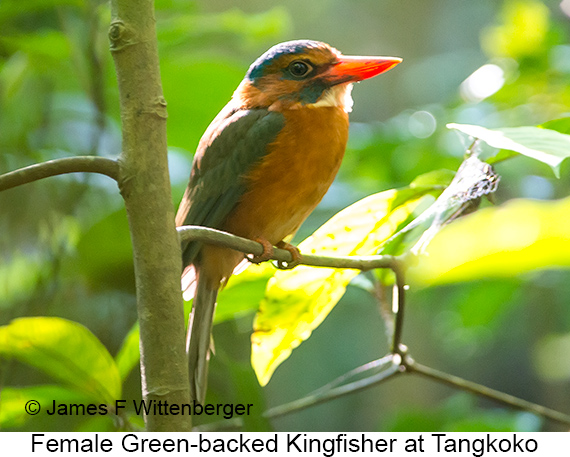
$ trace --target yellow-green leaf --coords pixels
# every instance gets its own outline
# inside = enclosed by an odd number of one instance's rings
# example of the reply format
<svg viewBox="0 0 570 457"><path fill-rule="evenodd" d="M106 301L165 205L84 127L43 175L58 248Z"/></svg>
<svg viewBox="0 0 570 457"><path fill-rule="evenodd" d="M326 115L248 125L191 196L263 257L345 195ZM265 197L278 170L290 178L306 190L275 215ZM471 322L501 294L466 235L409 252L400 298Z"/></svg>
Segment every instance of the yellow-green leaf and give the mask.
<svg viewBox="0 0 570 457"><path fill-rule="evenodd" d="M32 317L17 319L0 328L0 358L13 357L45 372L54 378L64 382L97 401L108 402L121 398L121 383L117 366L106 348L87 328L77 323L54 317Z"/></svg>
<svg viewBox="0 0 570 457"><path fill-rule="evenodd" d="M254 333L252 337L252 363L260 384L265 385L278 365L289 356L292 350L309 337L311 333L324 319L343 295L348 284L360 271L354 270L300 266L290 271L278 271L270 281L254 323ZM354 204L337 214L299 245L301 253L337 256L360 255L370 255L376 253L382 243L395 233L411 216L423 196L432 191L432 187L415 187L398 190L391 190L370 196Z"/></svg>
<svg viewBox="0 0 570 457"><path fill-rule="evenodd" d="M557 201L514 200L500 207L487 208L458 220L446 227L434 237L427 249L427 255L421 257L418 266L410 270L408 277L410 281L423 284L440 284L485 278L500 277L508 277L535 270L570 266L570 227L566 222L570 213L570 198Z"/></svg>

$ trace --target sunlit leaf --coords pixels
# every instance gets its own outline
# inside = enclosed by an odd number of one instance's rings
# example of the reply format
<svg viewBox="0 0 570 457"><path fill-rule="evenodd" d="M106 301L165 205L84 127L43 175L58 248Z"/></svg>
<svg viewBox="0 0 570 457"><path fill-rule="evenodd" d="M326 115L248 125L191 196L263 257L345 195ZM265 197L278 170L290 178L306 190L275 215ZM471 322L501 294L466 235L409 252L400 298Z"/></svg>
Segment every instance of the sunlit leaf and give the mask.
<svg viewBox="0 0 570 457"><path fill-rule="evenodd" d="M39 404L41 414L45 414L45 408L51 408L54 401L58 403L75 403L84 404L89 403L90 397L73 390L65 387L52 385L40 385L42 386L21 387L17 388L11 387L5 387L2 389L0 406L0 428L18 427L22 425L33 417L25 409L26 402L33 400Z"/></svg>
<svg viewBox="0 0 570 457"><path fill-rule="evenodd" d="M89 330L80 324L59 318L49 317L18 318L9 324L0 328L0 358L15 358L45 372L54 378L74 387L97 401L111 402L121 397L121 383L117 366L105 347Z"/></svg>
<svg viewBox="0 0 570 457"><path fill-rule="evenodd" d="M278 365L289 356L292 350L309 337L311 333L324 319L343 295L348 284L360 271L354 270L300 266L290 271L278 271L270 281L254 323L254 333L252 337L252 364L261 384L265 385ZM385 240L395 233L411 216L423 197L433 189L428 186L387 191L367 197L338 213L298 246L302 253L311 254L341 256L374 254Z"/></svg>
<svg viewBox="0 0 570 457"><path fill-rule="evenodd" d="M554 130L537 127L521 127L497 129L487 129L483 127L474 125L448 124L448 128L455 129L473 137L478 138L495 148L513 151L547 164L551 167L556 176L560 178L560 166L563 160L570 156L570 135L563 134Z"/></svg>
<svg viewBox="0 0 570 457"><path fill-rule="evenodd" d="M437 234L427 248L427 255L421 257L418 266L411 269L408 276L411 281L424 284L440 284L484 278L501 277L508 277L535 270L570 266L570 228L566 222L570 213L570 198L552 202L525 200L514 200L500 207L487 208L450 224Z"/></svg>

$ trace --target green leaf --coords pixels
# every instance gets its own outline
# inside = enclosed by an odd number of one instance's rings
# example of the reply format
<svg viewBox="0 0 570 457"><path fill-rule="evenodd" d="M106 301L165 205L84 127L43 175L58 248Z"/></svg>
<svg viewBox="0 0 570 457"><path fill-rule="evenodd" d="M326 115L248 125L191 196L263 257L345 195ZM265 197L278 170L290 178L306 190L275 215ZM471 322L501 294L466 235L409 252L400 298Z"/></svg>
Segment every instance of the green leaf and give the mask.
<svg viewBox="0 0 570 457"><path fill-rule="evenodd" d="M16 319L9 324L0 328L0 357L7 358L13 357L43 371L53 377L73 387L97 401L112 402L121 396L121 384L117 366L105 347L88 329L77 323L54 317L33 317Z"/></svg>
<svg viewBox="0 0 570 457"><path fill-rule="evenodd" d="M410 269L408 277L413 282L420 284L441 284L485 278L502 277L510 277L539 269L570 267L570 227L565 223L570 213L570 198L557 201L514 200L502 206L485 209L456 221L446 227L434 237L427 249L427 256L421 256L418 266Z"/></svg>
<svg viewBox="0 0 570 457"><path fill-rule="evenodd" d="M131 329L123 341L123 343L116 356L115 360L121 380L125 380L135 366L139 363L140 357L140 347L139 343L140 335L140 329L138 321Z"/></svg>
<svg viewBox="0 0 570 457"><path fill-rule="evenodd" d="M562 117L564 118L555 119L547 122L540 125L541 128L547 129L554 130L560 133L566 134L570 134L570 117Z"/></svg>
<svg viewBox="0 0 570 457"><path fill-rule="evenodd" d="M25 408L26 402L33 400L37 401L42 411L51 406L54 401L61 403L79 403L84 404L89 402L89 397L74 390L62 386L44 385L39 386L25 387L16 388L6 386L2 390L2 396L0 406L0 428L4 428L20 427L33 417L27 413Z"/></svg>
<svg viewBox="0 0 570 457"><path fill-rule="evenodd" d="M451 124L447 124L448 128L458 130L468 135L481 140L493 147L513 151L547 164L551 167L556 177L560 178L560 166L564 159L570 156L570 136L557 131L538 127L524 127L493 129L487 129L483 127L473 125Z"/></svg>
<svg viewBox="0 0 570 457"><path fill-rule="evenodd" d="M349 282L361 272L355 270L301 266L289 271L278 271L268 284L266 294L254 323L254 333L252 337L252 363L260 384L265 385L278 365L286 359L294 348L309 337L311 333L324 319L343 295ZM432 191L431 186L387 191L367 197L338 213L298 246L302 253L341 256L375 254L383 242L409 220L424 195Z"/></svg>

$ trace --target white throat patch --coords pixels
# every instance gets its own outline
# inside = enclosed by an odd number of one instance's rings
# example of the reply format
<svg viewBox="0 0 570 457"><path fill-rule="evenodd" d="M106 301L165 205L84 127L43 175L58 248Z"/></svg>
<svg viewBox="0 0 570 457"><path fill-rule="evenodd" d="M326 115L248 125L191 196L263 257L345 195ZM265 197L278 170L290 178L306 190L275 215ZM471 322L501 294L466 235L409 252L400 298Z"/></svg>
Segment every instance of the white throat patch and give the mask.
<svg viewBox="0 0 570 457"><path fill-rule="evenodd" d="M316 103L305 105L308 107L342 107L346 113L352 112L353 101L351 94L353 83L346 83L334 86L324 91L319 99Z"/></svg>

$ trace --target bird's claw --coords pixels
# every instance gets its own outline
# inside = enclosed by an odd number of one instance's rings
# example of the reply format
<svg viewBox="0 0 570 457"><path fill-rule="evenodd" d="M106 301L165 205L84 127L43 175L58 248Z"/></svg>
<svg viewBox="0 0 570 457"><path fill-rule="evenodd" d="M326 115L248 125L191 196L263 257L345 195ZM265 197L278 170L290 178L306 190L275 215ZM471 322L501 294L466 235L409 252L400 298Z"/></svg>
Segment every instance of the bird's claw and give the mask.
<svg viewBox="0 0 570 457"><path fill-rule="evenodd" d="M274 255L274 250L273 246L267 239L261 238L256 238L253 240L261 244L263 248L263 252L259 255L246 256L248 260L252 263L258 264L271 259Z"/></svg>
<svg viewBox="0 0 570 457"><path fill-rule="evenodd" d="M277 268L285 270L294 268L301 263L302 259L299 249L295 246L281 240L276 246L291 253L292 261L285 261L277 260L276 263ZM261 238L255 238L254 240L262 245L263 249L262 253L258 255L248 255L246 256L249 261L256 264L272 259L274 256L274 247L267 239Z"/></svg>
<svg viewBox="0 0 570 457"><path fill-rule="evenodd" d="M300 264L302 260L302 256L298 248L291 244L287 243L281 240L276 246L281 249L287 250L292 255L292 260L287 262L277 260L277 267L280 269L291 269L295 267Z"/></svg>

